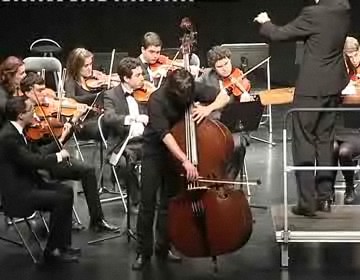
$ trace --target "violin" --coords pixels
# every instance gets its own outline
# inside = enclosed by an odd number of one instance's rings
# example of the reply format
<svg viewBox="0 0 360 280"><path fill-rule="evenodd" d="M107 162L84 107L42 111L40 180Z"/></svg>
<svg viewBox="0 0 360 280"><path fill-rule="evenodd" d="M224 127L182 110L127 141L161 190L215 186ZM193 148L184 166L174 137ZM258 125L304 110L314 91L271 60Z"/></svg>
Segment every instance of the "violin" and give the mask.
<svg viewBox="0 0 360 280"><path fill-rule="evenodd" d="M229 76L223 79L223 84L225 89L229 89L232 93L235 96L239 96L244 92L249 92L251 88L251 85L249 80L245 78L243 73L240 69L236 68L234 68Z"/></svg>
<svg viewBox="0 0 360 280"><path fill-rule="evenodd" d="M63 130L64 124L56 118L52 117L47 117L47 123L44 118L33 118L33 122L26 128L25 133L27 140L32 141L36 141L46 137L51 137L52 135L49 126L49 124L54 134L57 138L61 136Z"/></svg>
<svg viewBox="0 0 360 280"><path fill-rule="evenodd" d="M93 70L93 75L90 77L85 79L86 90L94 91L108 89L108 83L110 78L110 88L114 87L120 84L120 79L117 73L110 74L112 75L110 76L105 74L99 71L95 70Z"/></svg>
<svg viewBox="0 0 360 280"><path fill-rule="evenodd" d="M160 76L163 71L172 71L178 68L183 68L184 66L184 60L182 59L176 59L176 55L175 58L173 60L168 57L164 55L160 55L157 61L157 62L154 63L149 65L149 66L155 77Z"/></svg>
<svg viewBox="0 0 360 280"><path fill-rule="evenodd" d="M148 81L144 81L144 86L141 88L134 91L133 95L135 99L139 102L143 102L144 103L148 102L149 99L151 94L156 90L156 87L152 83Z"/></svg>

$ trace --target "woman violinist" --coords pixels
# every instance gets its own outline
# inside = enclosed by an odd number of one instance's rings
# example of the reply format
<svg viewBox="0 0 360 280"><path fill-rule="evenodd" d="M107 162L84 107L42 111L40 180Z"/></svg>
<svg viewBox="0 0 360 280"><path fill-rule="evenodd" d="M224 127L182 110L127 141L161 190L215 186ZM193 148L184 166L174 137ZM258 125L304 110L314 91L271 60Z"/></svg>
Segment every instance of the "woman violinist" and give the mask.
<svg viewBox="0 0 360 280"><path fill-rule="evenodd" d="M5 121L5 106L7 101L9 97L16 95L19 88L21 79L26 76L25 71L25 67L24 63L21 59L14 56L8 56L0 65L0 129Z"/></svg>
<svg viewBox="0 0 360 280"><path fill-rule="evenodd" d="M99 107L103 107L103 97L99 94L103 89L102 87L95 89L89 88L87 81L95 75L100 80L105 80L102 73L93 70L93 54L89 51L83 48L77 48L71 51L67 59L67 71L64 86L66 96L74 99L78 102L93 106L95 102ZM97 114L90 114L81 126L83 126L79 133L79 138L84 140L97 139L99 134L97 123Z"/></svg>

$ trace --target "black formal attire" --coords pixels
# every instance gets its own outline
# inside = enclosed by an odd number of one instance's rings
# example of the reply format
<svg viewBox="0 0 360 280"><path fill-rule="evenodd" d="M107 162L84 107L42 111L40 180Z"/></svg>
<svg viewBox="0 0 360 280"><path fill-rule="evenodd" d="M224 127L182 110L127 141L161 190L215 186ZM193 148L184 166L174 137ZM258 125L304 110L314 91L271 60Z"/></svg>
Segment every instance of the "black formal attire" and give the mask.
<svg viewBox="0 0 360 280"><path fill-rule="evenodd" d="M0 84L0 129L6 122L5 109L6 103L8 99L10 96L9 92L6 90L2 84Z"/></svg>
<svg viewBox="0 0 360 280"><path fill-rule="evenodd" d="M141 69L142 67L143 75L145 80L148 81L152 82L153 80L151 76L151 71L149 67L149 64L142 61L139 55L138 60L140 63Z"/></svg>
<svg viewBox="0 0 360 280"><path fill-rule="evenodd" d="M78 102L86 104L90 106L95 104L92 103L96 100L95 105L101 108L103 107L103 92L97 97L98 92L94 91L88 91L84 89L74 80L70 78L66 80L64 84L64 88L66 93L66 97L72 98ZM94 112L90 112L84 121L81 125L81 129L75 133L77 137L82 140L87 140L91 139L100 140L100 136L98 128L97 121L98 115Z"/></svg>
<svg viewBox="0 0 360 280"><path fill-rule="evenodd" d="M329 0L320 1L318 5L305 6L296 19L284 26L279 27L270 22L262 24L260 30L261 34L273 41L304 40L304 56L295 88L294 107L310 107L314 108L337 107L339 94L348 83L348 79L343 54L343 48L350 21L349 11L350 7L347 0ZM333 148L335 117L336 113L314 112L298 112L293 115L293 141L292 145L294 165L299 166L309 166L314 165L315 159L319 166L331 166L333 162ZM314 171L295 171L298 190L298 206L313 213L316 208L316 200L323 201L330 199L332 186L331 171L317 171L314 179Z"/></svg>
<svg viewBox="0 0 360 280"><path fill-rule="evenodd" d="M46 150L38 150L34 153L30 148L30 144L27 144L22 134L9 122L7 122L0 133L0 164L2 172L1 179L1 191L6 199L3 200L5 206L13 216L25 217L31 215L34 210L46 211L50 211L50 232L47 244L47 250L51 251L56 248L65 249L71 245L72 210L73 200L73 189L58 183L46 183L37 172L38 169L47 169L53 165L57 165L57 157L55 153L56 146L52 145L46 146Z"/></svg>
<svg viewBox="0 0 360 280"><path fill-rule="evenodd" d="M120 83L120 85L110 90L105 92L104 99L104 124L108 131L108 157L110 157L112 153L118 153L124 141L128 137L130 126L125 124L125 117L130 114L129 108L126 97L130 94L124 92ZM130 196L133 203L137 204L139 187L138 178L134 168L137 162L141 160L142 152L142 142L143 140L141 136L136 136L138 137L131 138L126 147L123 155L120 159L118 165L118 174L124 178L127 187L130 192ZM145 106L138 103L139 114L147 114Z"/></svg>
<svg viewBox="0 0 360 280"><path fill-rule="evenodd" d="M226 167L228 179L235 179L239 173L243 168L244 160L246 152L246 148L249 144L249 138L246 132L239 129L239 125L236 125L236 127L229 127L233 137L234 143L234 150L233 154L231 158L227 163ZM220 83L218 82L223 79L212 69L206 69L204 73L197 79L196 84L196 95L195 99L201 103L208 104L212 103L216 98L220 90ZM221 111L217 111L212 113L210 117L214 119L220 119L221 115ZM231 102L238 102L234 96L230 93Z"/></svg>

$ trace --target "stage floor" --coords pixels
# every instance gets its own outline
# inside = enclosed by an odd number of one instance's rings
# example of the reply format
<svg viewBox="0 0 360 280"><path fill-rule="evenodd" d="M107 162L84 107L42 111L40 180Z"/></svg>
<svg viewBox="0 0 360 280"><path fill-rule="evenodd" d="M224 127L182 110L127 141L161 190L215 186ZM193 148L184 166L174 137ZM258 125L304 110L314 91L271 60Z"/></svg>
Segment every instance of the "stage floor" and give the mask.
<svg viewBox="0 0 360 280"><path fill-rule="evenodd" d="M45 267L38 267L34 265L24 249L0 240L0 279L53 280L60 280L85 279L90 280L137 279L152 280L169 279L190 280L221 279L233 280L238 279L286 279L306 280L310 279L323 280L344 280L357 278L360 273L360 245L351 243L298 243L290 244L289 249L290 261L288 270L280 270L280 247L276 237L276 232L280 230L282 221L278 206L282 203L282 159L281 118L286 108L282 105L273 107L273 139L277 144L273 147L258 141L253 140L248 148L246 159L247 167L250 179L261 179L262 185L251 188L251 204L262 206L269 206L267 210L253 208L253 215L255 220L253 232L250 240L243 248L232 254L219 257L219 272L214 274L211 259L193 259L185 258L181 264L169 264L160 262L153 258L150 266L142 272L135 272L130 269L135 257L135 241L128 243L125 235L96 245L89 246L86 242L106 235L92 233L87 230L73 233L73 244L77 247L82 247L83 254L78 264L67 264ZM335 207L333 213L321 215L319 219L309 219L290 216L290 229L303 231L320 230L327 231L360 230L360 207ZM126 221L123 209L120 201L102 204L107 220L120 225L123 231L126 227ZM88 220L87 207L82 193L77 197L76 206L81 220L86 227ZM296 188L292 173L289 177L289 195L291 204L296 203ZM15 239L16 236L11 228L7 232L3 221L0 215L0 235ZM96 162L96 156L93 148L85 148L84 153L86 161ZM267 138L267 127L262 127L253 135L262 138ZM131 223L135 226L136 216L132 215ZM341 189L337 195L343 194ZM341 202L342 198L337 201Z"/></svg>

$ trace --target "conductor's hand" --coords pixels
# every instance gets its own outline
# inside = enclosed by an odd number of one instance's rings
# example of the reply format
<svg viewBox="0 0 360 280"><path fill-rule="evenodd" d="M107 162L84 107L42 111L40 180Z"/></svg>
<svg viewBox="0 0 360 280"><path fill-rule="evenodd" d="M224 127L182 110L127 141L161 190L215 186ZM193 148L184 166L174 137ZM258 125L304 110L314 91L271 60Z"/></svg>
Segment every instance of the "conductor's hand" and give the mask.
<svg viewBox="0 0 360 280"><path fill-rule="evenodd" d="M198 124L205 118L210 115L212 111L210 107L209 109L209 106L203 106L199 104L195 104L191 113L192 113L192 117L194 121Z"/></svg>
<svg viewBox="0 0 360 280"><path fill-rule="evenodd" d="M69 159L70 157L70 155L68 151L64 149L63 148L60 152L60 154L63 160Z"/></svg>
<svg viewBox="0 0 360 280"><path fill-rule="evenodd" d="M186 177L188 181L195 181L199 176L197 169L189 160L185 160L182 164L186 172Z"/></svg>
<svg viewBox="0 0 360 280"><path fill-rule="evenodd" d="M254 18L254 22L259 22L257 23L263 24L267 22L271 21L271 20L268 15L267 12L261 12L263 13L259 13L257 16L257 17Z"/></svg>

